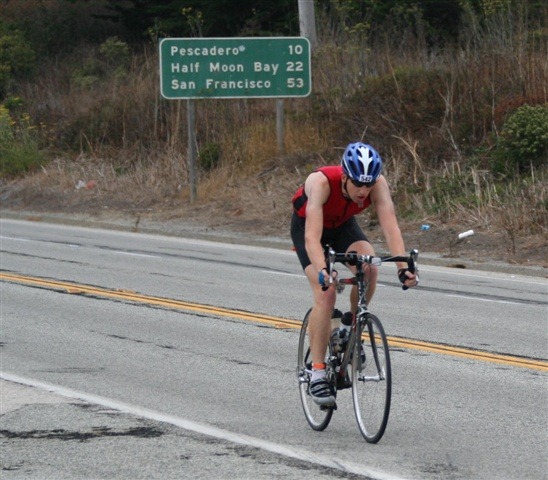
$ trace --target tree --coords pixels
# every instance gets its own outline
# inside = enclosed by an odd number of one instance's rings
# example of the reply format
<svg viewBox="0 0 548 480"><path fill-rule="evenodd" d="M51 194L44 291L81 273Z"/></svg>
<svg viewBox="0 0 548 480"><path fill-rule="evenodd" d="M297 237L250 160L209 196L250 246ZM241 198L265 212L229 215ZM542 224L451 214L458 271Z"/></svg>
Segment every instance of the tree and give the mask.
<svg viewBox="0 0 548 480"><path fill-rule="evenodd" d="M190 16L199 14L202 21L201 30L202 35L208 37L230 37L244 35L255 36L264 35L298 35L298 21L297 2L293 0L278 0L274 2L267 0L239 0L236 9L233 0L174 0L161 2L152 0L132 0L124 5L115 0L109 0L108 5L112 12L111 19L116 18L124 25L135 39L141 38L153 29L160 36L185 37L194 35L192 22L188 22Z"/></svg>
<svg viewBox="0 0 548 480"><path fill-rule="evenodd" d="M34 72L35 53L25 38L22 32L8 25L0 19L0 99L4 98L8 92L12 83L16 78Z"/></svg>

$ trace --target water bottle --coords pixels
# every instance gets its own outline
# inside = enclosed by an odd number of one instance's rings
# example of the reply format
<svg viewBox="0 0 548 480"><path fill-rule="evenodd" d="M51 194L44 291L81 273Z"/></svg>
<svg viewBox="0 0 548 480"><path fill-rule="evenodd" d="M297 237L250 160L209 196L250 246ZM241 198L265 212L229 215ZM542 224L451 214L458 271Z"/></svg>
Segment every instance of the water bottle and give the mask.
<svg viewBox="0 0 548 480"><path fill-rule="evenodd" d="M353 315L349 312L346 312L341 319L341 324L339 328L333 330L331 337L331 342L332 348L335 353L339 353L343 352L346 347L350 333L350 329L352 324Z"/></svg>

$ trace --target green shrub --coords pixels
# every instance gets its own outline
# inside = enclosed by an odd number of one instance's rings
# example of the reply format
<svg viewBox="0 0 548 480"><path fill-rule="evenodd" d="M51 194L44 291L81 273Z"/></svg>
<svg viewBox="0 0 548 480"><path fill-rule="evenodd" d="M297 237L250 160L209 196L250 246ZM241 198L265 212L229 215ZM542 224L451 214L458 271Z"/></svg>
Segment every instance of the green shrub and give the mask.
<svg viewBox="0 0 548 480"><path fill-rule="evenodd" d="M218 164L220 160L221 156L221 145L218 143L208 143L200 148L199 155L199 164L202 169L206 171L210 171L214 169Z"/></svg>
<svg viewBox="0 0 548 480"><path fill-rule="evenodd" d="M116 37L109 37L100 47L100 52L102 55L108 69L114 72L114 76L121 79L128 71L131 60L131 53L128 44L120 40Z"/></svg>
<svg viewBox="0 0 548 480"><path fill-rule="evenodd" d="M3 146L12 144L14 139L13 133L11 127L13 123L10 116L7 108L0 104L0 148Z"/></svg>
<svg viewBox="0 0 548 480"><path fill-rule="evenodd" d="M15 176L30 171L44 163L45 157L43 153L39 150L36 128L30 124L28 115L24 114L14 120L7 109L4 105L0 105L0 178Z"/></svg>
<svg viewBox="0 0 548 480"><path fill-rule="evenodd" d="M95 86L107 81L110 77L118 79L122 79L127 75L131 61L131 54L128 45L115 37L111 37L99 46L98 52L93 51L84 61L80 60L79 66L74 68L71 75L71 81L73 85L82 89L90 89Z"/></svg>
<svg viewBox="0 0 548 480"><path fill-rule="evenodd" d="M478 203L478 199L475 193L471 177L466 173L449 175L445 174L432 176L430 188L425 197L428 199L427 206L429 213L440 214L455 205L459 205L468 209L476 207Z"/></svg>
<svg viewBox="0 0 548 480"><path fill-rule="evenodd" d="M542 105L534 106L524 105L513 112L507 119L502 128L495 163L495 170L507 172L514 170L524 172L533 167L539 167L547 163L548 149L548 105Z"/></svg>
<svg viewBox="0 0 548 480"><path fill-rule="evenodd" d="M35 66L35 53L20 31L12 29L0 21L0 98L3 98L9 91L16 78L33 73Z"/></svg>
<svg viewBox="0 0 548 480"><path fill-rule="evenodd" d="M72 73L71 77L71 81L73 85L81 89L86 90L90 89L100 81L100 77L91 73L89 73L84 69L77 69Z"/></svg>

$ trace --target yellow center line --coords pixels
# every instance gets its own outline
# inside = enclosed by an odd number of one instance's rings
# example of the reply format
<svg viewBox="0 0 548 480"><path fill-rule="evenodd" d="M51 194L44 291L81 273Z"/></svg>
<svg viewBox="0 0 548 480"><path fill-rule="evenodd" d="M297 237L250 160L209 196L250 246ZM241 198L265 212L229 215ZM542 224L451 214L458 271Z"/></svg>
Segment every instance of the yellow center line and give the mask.
<svg viewBox="0 0 548 480"><path fill-rule="evenodd" d="M300 329L302 321L282 318L238 310L193 303L177 300L141 294L128 290L115 290L87 285L28 276L4 272L0 272L0 280L55 290L73 294L87 295L169 308L225 317L229 317L273 325L278 328L289 328ZM432 352L434 353L521 367L548 372L548 361L499 354L447 345L396 337L388 337L389 346Z"/></svg>

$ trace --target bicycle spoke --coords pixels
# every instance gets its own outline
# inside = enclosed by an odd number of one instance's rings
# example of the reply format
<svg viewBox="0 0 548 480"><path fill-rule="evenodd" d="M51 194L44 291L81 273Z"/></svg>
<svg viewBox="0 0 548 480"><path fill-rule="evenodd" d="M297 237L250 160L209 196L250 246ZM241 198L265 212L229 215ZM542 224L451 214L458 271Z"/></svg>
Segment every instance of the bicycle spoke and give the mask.
<svg viewBox="0 0 548 480"><path fill-rule="evenodd" d="M355 413L359 428L365 439L372 444L378 442L383 435L387 424L390 409L391 391L391 373L389 351L384 331L380 322L374 315L368 314L366 323L360 325L358 340L355 344L352 361L352 393ZM365 360L361 357L365 354Z"/></svg>

